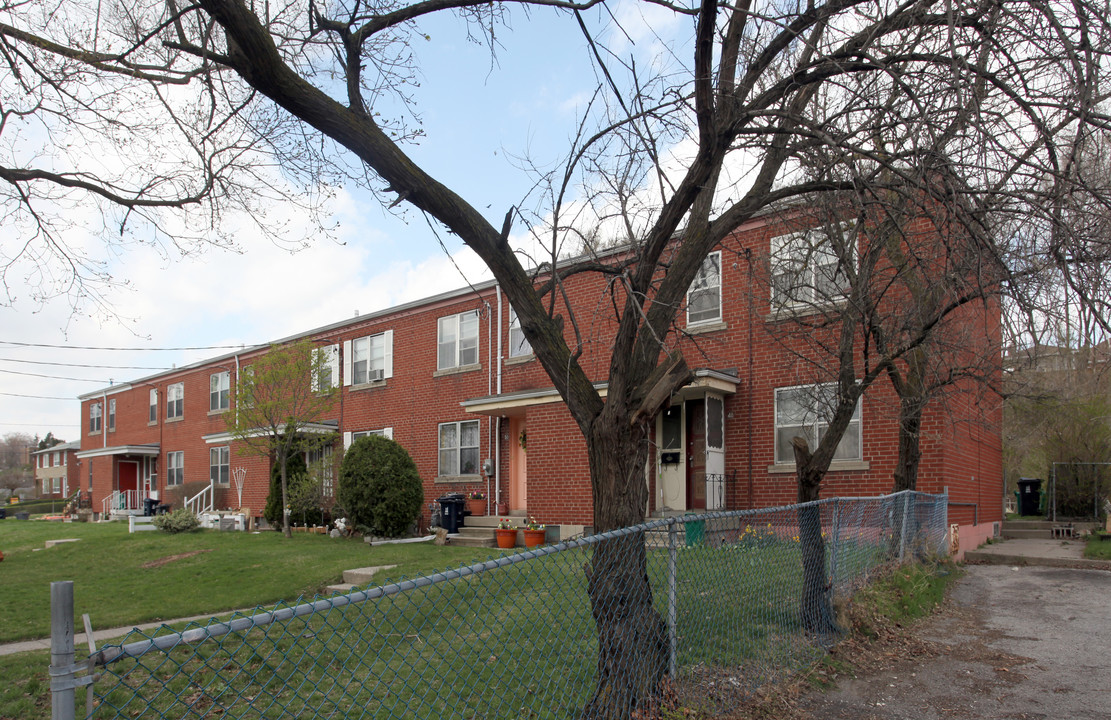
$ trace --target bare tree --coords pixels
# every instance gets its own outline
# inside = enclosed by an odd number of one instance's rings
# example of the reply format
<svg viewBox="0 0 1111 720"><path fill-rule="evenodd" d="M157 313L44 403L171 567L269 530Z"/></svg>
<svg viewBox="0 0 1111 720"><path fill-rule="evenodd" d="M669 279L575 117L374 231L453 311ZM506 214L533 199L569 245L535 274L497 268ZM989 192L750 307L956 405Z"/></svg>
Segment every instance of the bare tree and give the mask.
<svg viewBox="0 0 1111 720"><path fill-rule="evenodd" d="M291 537L290 523L291 499L288 483L288 461L292 455L331 443L335 438L335 432L322 425L323 415L333 407L338 388L332 373L332 358L325 348L316 348L308 339L285 345L275 346L243 368L237 377L233 411L228 422L228 432L240 443L238 451L269 458L280 467L281 484L282 528L285 537Z"/></svg>
<svg viewBox="0 0 1111 720"><path fill-rule="evenodd" d="M5 155L6 209L25 244L67 261L72 277L104 278L75 255L41 207L94 202L124 209L108 216L130 231L137 217L150 219L149 233L172 242L209 239L186 221L178 233L166 216L217 226L222 213L285 193L286 179L358 181L392 204L406 203L463 240L487 264L516 311L525 335L587 441L597 530L619 528L641 521L647 498L645 471L651 419L690 374L671 330L705 256L741 223L788 201L832 197L861 222L834 247L837 271L853 276L844 302L868 304L872 278L883 275L878 244L857 241L883 225L891 192L912 199L937 228L1011 269L1023 218L1053 219L1043 200L1080 180L1084 169L1068 163L1077 137L1105 124L1103 64L1109 41L1105 2L1042 3L821 0L815 3L680 5L661 0L643 2L676 16L689 33L647 65L605 44L623 29L599 2L567 0L265 3L207 0L191 5L147 0L137 3L23 3L6 9L0 31L6 66L3 139L13 148L19 128L35 123L42 147L77 147L56 142L76 132L95 148L120 148L121 163L37 162L33 151ZM525 210L510 209L495 224L406 155L415 62L408 47L427 17L447 12L495 51L505 22L570 22L582 32L600 81L560 169L537 180L534 233L546 246L545 282L537 283L509 244L512 227ZM599 637L598 685L583 717L625 717L653 696L666 672L665 629L652 604L642 539L633 536L598 548L591 562L589 589ZM857 367L870 335L859 314L844 313L820 335L836 356L835 401L826 436L845 431L862 392L923 340L907 335L883 351L886 361ZM580 272L606 276L608 293L591 312L606 312L607 324L575 316L562 299L565 282ZM609 234L631 243L627 252L566 266L559 248L593 243L602 220ZM800 484L818 485L836 450L831 439L798 460ZM604 399L580 360L593 341L604 342L609 358ZM1075 255L1055 253L1056 233L1031 239L1065 267ZM159 154L165 135L169 130L177 155ZM275 160L286 176L277 180L266 162ZM593 327L607 327L606 338L590 337Z"/></svg>
<svg viewBox="0 0 1111 720"><path fill-rule="evenodd" d="M10 496L17 490L31 485L34 477L31 460L29 453L37 448L35 441L28 433L6 433L0 441L0 488L8 490Z"/></svg>

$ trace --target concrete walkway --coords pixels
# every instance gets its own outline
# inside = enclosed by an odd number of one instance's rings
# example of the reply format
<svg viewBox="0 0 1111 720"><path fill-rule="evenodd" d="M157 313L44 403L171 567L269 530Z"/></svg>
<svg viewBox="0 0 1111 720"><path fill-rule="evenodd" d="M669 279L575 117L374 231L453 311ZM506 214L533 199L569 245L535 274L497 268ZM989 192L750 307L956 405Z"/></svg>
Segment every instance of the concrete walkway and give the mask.
<svg viewBox="0 0 1111 720"><path fill-rule="evenodd" d="M192 622L206 624L213 619L226 619L236 613L249 614L256 612L256 608L213 614L207 614L148 623L132 626L98 630L93 629L93 636L98 650L109 641L122 638L136 630L145 631L156 631L164 626ZM50 650L50 638L0 644L0 657L23 652ZM75 643L78 660L88 653L88 641L84 632L75 632ZM83 627L81 619L77 617L75 629Z"/></svg>
<svg viewBox="0 0 1111 720"><path fill-rule="evenodd" d="M976 550L965 552L965 562L972 564L990 564L1020 566L1066 567L1088 569L1111 570L1111 561L1087 559L1083 557L1086 542L1081 539L1009 539L985 545Z"/></svg>

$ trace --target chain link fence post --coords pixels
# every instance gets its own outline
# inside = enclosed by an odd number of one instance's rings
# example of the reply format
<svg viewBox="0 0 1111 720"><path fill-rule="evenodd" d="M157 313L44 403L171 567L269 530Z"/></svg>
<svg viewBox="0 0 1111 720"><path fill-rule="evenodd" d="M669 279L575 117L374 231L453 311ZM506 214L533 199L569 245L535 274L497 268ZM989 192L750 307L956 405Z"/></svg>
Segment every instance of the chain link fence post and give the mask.
<svg viewBox="0 0 1111 720"><path fill-rule="evenodd" d="M910 491L903 491L903 503L900 521L900 536L899 559L900 563L905 562L905 553L907 537L908 523L909 505L911 497Z"/></svg>
<svg viewBox="0 0 1111 720"><path fill-rule="evenodd" d="M836 588L837 584L837 574L840 539L840 498L834 498L829 542L830 548L830 576L829 583L831 588Z"/></svg>
<svg viewBox="0 0 1111 720"><path fill-rule="evenodd" d="M677 560L678 548L677 544L678 524L674 517L668 520L668 617L669 655L669 676L675 679L677 672Z"/></svg>
<svg viewBox="0 0 1111 720"><path fill-rule="evenodd" d="M75 672L74 615L73 581L56 581L51 583L51 661L49 672L51 679L51 699L52 720L75 720L75 686L73 682Z"/></svg>

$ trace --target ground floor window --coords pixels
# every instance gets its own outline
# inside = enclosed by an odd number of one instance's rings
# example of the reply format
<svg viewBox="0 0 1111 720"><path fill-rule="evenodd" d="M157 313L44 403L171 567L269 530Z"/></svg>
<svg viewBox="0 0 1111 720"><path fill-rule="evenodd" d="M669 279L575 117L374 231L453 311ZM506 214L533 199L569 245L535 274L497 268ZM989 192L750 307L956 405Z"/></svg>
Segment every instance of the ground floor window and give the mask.
<svg viewBox="0 0 1111 720"><path fill-rule="evenodd" d="M306 453L306 463L309 473L320 483L321 493L325 497L334 497L334 469L333 448L330 444L325 446L311 450Z"/></svg>
<svg viewBox="0 0 1111 720"><path fill-rule="evenodd" d="M220 447L215 447L210 449L210 481L220 485L229 485L230 481L230 454L228 445Z"/></svg>
<svg viewBox="0 0 1111 720"><path fill-rule="evenodd" d="M797 436L805 438L812 452L824 436L836 407L836 383L777 388L775 398L775 462L780 463L794 463L794 457L791 439ZM860 460L862 447L860 405L858 401L851 421L835 452L834 461Z"/></svg>
<svg viewBox="0 0 1111 720"><path fill-rule="evenodd" d="M184 480L184 451L174 451L172 452L167 452L166 461L166 482L167 486L174 486L183 484Z"/></svg>
<svg viewBox="0 0 1111 720"><path fill-rule="evenodd" d="M479 420L439 424L439 474L445 476L479 474Z"/></svg>

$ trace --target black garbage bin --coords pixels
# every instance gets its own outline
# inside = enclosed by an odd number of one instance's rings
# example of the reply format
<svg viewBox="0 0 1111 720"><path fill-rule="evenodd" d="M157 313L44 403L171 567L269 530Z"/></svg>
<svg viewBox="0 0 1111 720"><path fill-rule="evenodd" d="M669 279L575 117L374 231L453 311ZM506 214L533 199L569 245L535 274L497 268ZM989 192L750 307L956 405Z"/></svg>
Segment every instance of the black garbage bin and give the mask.
<svg viewBox="0 0 1111 720"><path fill-rule="evenodd" d="M436 502L440 503L441 511L441 526L445 528L449 533L457 533L459 528L463 526L463 511L465 507L465 499L462 494L454 493L439 497Z"/></svg>
<svg viewBox="0 0 1111 720"><path fill-rule="evenodd" d="M6 519L7 515L7 510L1 507L0 508L0 520L5 519Z"/></svg>
<svg viewBox="0 0 1111 720"><path fill-rule="evenodd" d="M143 500L144 506L144 516L152 516L156 514L155 508L159 504L158 500L148 497Z"/></svg>
<svg viewBox="0 0 1111 720"><path fill-rule="evenodd" d="M1023 516L1034 516L1039 514L1039 507L1041 479L1031 478L1020 478L1017 483L1019 491L1018 492L1019 497L1018 510L1019 514Z"/></svg>

